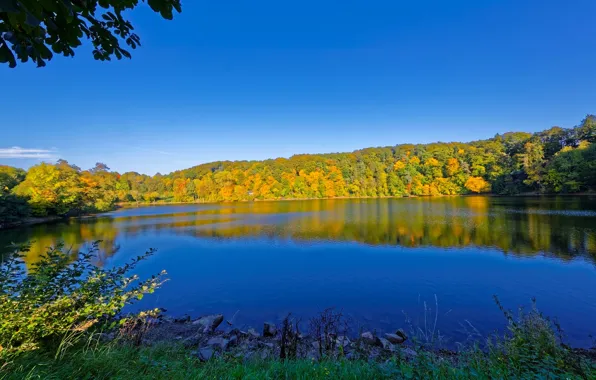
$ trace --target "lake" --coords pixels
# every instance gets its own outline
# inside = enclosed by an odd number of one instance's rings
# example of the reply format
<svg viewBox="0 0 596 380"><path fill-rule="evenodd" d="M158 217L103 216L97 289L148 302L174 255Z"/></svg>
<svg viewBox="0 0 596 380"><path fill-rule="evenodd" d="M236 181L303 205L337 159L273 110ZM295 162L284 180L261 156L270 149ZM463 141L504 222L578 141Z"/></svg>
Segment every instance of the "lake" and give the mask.
<svg viewBox="0 0 596 380"><path fill-rule="evenodd" d="M138 307L165 307L171 315L222 313L229 319L235 314L235 325L260 327L265 320L278 321L289 312L305 320L326 307L335 307L351 318L353 325L388 332L410 325L424 325L425 303L432 321L438 304L437 327L450 345L503 328L505 321L493 299L496 294L506 308L529 307L534 296L543 313L558 318L571 344L590 347L596 329L596 197L493 197L470 196L462 197L383 199L349 199L154 206L122 209L92 218L0 231L0 246L4 251L11 242L34 241L25 263L34 263L46 247L61 241L74 250L86 249L93 240L102 239L97 265L109 266L122 264L151 247L159 251L137 268L140 275L150 275L165 269L170 280L156 293L145 298Z"/></svg>

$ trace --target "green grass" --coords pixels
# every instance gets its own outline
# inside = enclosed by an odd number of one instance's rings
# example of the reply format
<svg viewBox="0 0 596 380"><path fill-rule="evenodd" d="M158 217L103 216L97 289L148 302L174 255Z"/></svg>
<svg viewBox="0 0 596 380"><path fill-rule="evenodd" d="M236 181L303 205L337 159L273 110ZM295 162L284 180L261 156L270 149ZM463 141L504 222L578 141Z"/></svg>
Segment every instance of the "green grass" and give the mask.
<svg viewBox="0 0 596 380"><path fill-rule="evenodd" d="M186 350L175 346L144 347L139 349L127 346L106 345L95 350L85 352L81 351L67 355L61 360L55 360L51 355L29 354L19 356L16 360L8 362L0 375L2 379L125 379L225 379L229 378L264 379L295 378L299 379L328 378L349 378L358 379L387 377L380 367L363 362L338 361L317 363L307 360L301 360L284 362L276 361L256 361L244 364L239 360L225 359L217 359L203 364Z"/></svg>
<svg viewBox="0 0 596 380"><path fill-rule="evenodd" d="M337 360L317 362L305 359L282 361L276 360L243 362L239 359L228 357L203 363L182 347L171 345L161 345L138 348L126 345L110 343L93 348L78 348L67 353L60 359L55 359L54 353L45 354L40 351L21 354L5 361L0 372L0 379L284 379L399 379L403 378L472 379L516 379L520 378L537 379L596 379L596 364L582 359L577 364L581 366L573 369L567 363L557 362L563 358L548 357L538 360L529 352L525 361L512 362L506 356L471 350L454 360L440 358L430 353L420 352L414 361L399 360L398 356L383 363L360 361Z"/></svg>

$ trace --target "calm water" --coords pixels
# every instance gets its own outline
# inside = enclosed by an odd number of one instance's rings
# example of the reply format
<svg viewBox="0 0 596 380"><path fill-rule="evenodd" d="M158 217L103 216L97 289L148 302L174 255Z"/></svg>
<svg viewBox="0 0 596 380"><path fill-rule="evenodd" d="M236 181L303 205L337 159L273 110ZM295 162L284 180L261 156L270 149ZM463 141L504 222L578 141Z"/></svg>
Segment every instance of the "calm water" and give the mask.
<svg viewBox="0 0 596 380"><path fill-rule="evenodd" d="M159 252L138 268L145 276L166 269L170 280L155 294L143 300L142 307L162 306L174 315L222 312L229 318L238 311L236 324L259 326L265 320L278 320L290 311L305 319L329 305L340 308L360 326L386 331L405 326L405 314L415 323L422 321L425 300L435 312L435 294L438 300L438 328L452 343L466 340L469 321L483 336L504 326L504 321L492 298L495 293L509 309L530 304L532 296L537 298L539 308L547 314L558 317L571 343L583 346L591 345L590 333L596 335L596 199L587 197L521 198L455 197L439 198L295 201L205 205L159 206L120 210L95 218L0 232L0 248L12 242L34 241L26 264L35 262L44 248L61 240L74 249L84 249L92 240L103 239L98 265L110 266L121 264L149 248L157 248Z"/></svg>

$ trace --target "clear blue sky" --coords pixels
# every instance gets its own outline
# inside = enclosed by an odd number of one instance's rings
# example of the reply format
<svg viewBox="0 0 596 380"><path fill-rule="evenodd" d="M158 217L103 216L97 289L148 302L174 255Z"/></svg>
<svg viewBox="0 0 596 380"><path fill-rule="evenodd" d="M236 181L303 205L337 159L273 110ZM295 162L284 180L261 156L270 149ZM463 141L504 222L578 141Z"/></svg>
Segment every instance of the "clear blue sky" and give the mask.
<svg viewBox="0 0 596 380"><path fill-rule="evenodd" d="M55 57L44 70L24 63L16 69L0 66L1 100L0 163L24 167L40 162L36 155L48 160L60 157L87 169L100 160L119 172L166 173L209 161L285 157L295 154L344 151L409 142L465 141L488 137L511 130L536 131L555 125L569 127L577 124L588 113L596 113L596 0L530 0L408 1L384 0L350 1L213 1L185 0L182 13L172 21L162 20L144 5L130 14L143 45L127 60L105 63L93 61L87 47L78 50L75 58Z"/></svg>

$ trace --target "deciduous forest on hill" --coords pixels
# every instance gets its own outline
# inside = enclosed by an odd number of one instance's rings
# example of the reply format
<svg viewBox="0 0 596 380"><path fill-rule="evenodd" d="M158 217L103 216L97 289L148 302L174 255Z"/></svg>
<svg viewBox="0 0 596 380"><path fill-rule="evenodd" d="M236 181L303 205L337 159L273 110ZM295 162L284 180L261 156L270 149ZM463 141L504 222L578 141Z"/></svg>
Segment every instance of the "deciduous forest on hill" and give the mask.
<svg viewBox="0 0 596 380"><path fill-rule="evenodd" d="M106 164L99 163L92 169L84 170L62 159L55 164L41 163L26 170L5 166L0 166L0 222L10 223L28 216L71 215L112 209L117 202L213 202L310 198L431 196L482 193L509 195L531 192L540 193L573 193L589 191L596 187L596 115L587 115L578 126L571 128L554 127L538 133L514 132L499 134L489 139L465 143L461 142L399 145L358 150L350 153L300 154L291 157L256 161L221 161L203 164L168 174L150 176L134 172L120 173L111 171Z"/></svg>

